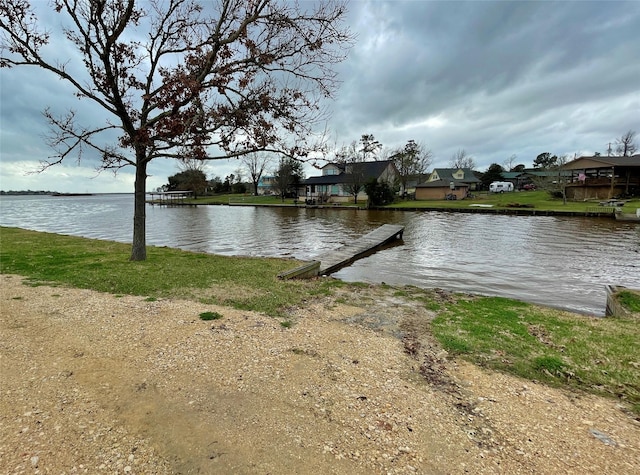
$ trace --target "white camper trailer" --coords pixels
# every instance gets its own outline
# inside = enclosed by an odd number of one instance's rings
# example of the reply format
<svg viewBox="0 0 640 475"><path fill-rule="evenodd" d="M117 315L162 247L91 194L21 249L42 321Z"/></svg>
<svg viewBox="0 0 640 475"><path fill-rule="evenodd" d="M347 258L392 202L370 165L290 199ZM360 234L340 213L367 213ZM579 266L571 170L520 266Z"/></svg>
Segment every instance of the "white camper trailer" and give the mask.
<svg viewBox="0 0 640 475"><path fill-rule="evenodd" d="M490 185L490 192L496 193L511 192L515 189L514 188L513 183L509 182L492 182Z"/></svg>

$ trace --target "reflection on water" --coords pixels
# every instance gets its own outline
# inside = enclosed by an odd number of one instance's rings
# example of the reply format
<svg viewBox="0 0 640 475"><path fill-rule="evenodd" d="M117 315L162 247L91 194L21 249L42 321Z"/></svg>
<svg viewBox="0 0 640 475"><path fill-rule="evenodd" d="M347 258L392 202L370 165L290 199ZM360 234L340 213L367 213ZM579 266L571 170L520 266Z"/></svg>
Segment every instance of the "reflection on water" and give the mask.
<svg viewBox="0 0 640 475"><path fill-rule="evenodd" d="M592 314L603 314L605 302L605 283L640 288L640 225L607 219L417 212L388 212L355 210L235 207L223 206L173 207L147 206L147 231L149 244L226 255L247 255L309 259L324 251L334 249L385 223L405 225L404 243L367 257L336 273L335 277L349 281L387 282L511 297ZM131 242L133 199L131 195L97 195L88 197L61 197L33 196L0 198L0 225L125 242Z"/></svg>

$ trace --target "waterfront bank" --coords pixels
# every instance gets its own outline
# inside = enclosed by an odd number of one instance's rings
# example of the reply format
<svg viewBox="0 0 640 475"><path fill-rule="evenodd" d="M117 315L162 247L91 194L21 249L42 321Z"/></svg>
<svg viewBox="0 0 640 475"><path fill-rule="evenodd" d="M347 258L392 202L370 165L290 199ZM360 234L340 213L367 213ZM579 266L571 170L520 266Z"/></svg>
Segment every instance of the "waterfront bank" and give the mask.
<svg viewBox="0 0 640 475"><path fill-rule="evenodd" d="M640 288L640 271L636 264L640 249L640 225L607 218L576 216L505 215L438 211L401 211L354 209L236 206L212 206L162 207L148 205L147 210L147 244L229 256L234 255L294 258L307 261L338 248L385 224L405 226L402 244L367 257L333 275L342 280L436 288L487 295L497 295L604 316L606 284ZM89 197L1 197L0 225L128 243L131 242L133 195L97 195Z"/></svg>

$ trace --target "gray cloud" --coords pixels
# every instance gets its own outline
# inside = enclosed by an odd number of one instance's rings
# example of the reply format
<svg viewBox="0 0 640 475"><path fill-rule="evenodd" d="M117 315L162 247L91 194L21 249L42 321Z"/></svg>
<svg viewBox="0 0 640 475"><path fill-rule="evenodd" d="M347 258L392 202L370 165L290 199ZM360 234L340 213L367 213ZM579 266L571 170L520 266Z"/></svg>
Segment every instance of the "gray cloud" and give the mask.
<svg viewBox="0 0 640 475"><path fill-rule="evenodd" d="M640 24L640 4L620 2L355 2L351 21L359 36L359 41L342 71L345 82L338 98L335 117L336 129L347 131L351 141L363 133L372 133L391 146L398 146L410 138L423 141L444 161L458 148L465 148L485 166L516 153L530 164L534 151L552 150L557 153L601 151L606 142L639 125L640 115L638 89L640 42L633 25ZM406 127L411 124L428 123L428 118L440 118L446 123L441 127ZM604 115L617 109L616 117Z"/></svg>
<svg viewBox="0 0 640 475"><path fill-rule="evenodd" d="M630 129L640 132L640 38L636 30L640 20L640 2L502 2L351 1L348 22L358 37L347 61L338 67L343 84L330 106L334 114L328 126L338 146L358 139L362 134L371 133L388 148L400 147L412 138L432 149L438 166L446 165L451 155L461 147L474 156L480 170L516 154L519 162L530 165L537 154L546 151L558 154L605 152L608 144ZM38 160L37 154L50 154L41 138L47 127L40 111L47 105L61 113L72 106L89 122L97 111L71 97L63 83L36 69L0 70L2 189L8 189L7 180L21 181L16 175L7 175L7 170L18 170L7 163ZM150 188L157 186L177 170L171 161L160 161L152 165ZM226 176L240 166L237 161L222 161L209 166L209 175ZM95 168L96 158L89 156L83 166ZM79 183L80 192L97 182ZM122 179L120 191L131 192Z"/></svg>

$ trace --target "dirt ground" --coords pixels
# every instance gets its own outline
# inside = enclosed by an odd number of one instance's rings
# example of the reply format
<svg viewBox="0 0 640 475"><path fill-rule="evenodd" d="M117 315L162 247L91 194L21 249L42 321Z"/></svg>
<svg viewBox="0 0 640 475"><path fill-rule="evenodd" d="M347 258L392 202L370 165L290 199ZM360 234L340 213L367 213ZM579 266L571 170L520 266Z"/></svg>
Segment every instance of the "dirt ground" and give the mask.
<svg viewBox="0 0 640 475"><path fill-rule="evenodd" d="M613 400L551 388L451 359L431 340L426 323L433 316L419 304L393 296L393 292L380 287L364 289L353 295L331 297L292 311L294 326L285 329L278 320L254 313L178 300L147 301L141 297L118 296L77 289L23 285L20 276L0 275L0 474L136 473L141 474L459 474L463 473L612 474L640 473L640 423ZM212 310L224 315L220 320L202 321L198 314Z"/></svg>

